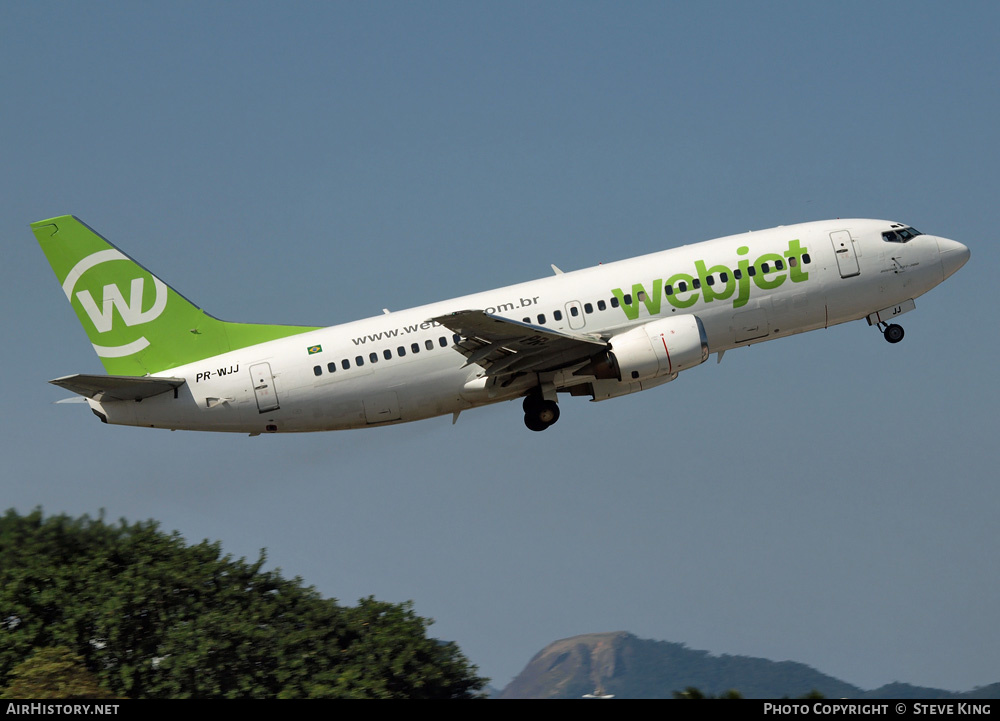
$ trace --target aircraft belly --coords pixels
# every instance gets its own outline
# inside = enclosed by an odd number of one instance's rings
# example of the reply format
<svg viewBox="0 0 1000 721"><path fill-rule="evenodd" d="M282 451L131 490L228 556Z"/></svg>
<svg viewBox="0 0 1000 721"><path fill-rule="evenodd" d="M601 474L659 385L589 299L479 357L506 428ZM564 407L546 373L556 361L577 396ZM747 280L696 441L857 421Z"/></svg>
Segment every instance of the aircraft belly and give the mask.
<svg viewBox="0 0 1000 721"><path fill-rule="evenodd" d="M468 371L458 374L454 370L462 364L456 353L455 363L435 370L431 364L423 361L404 363L392 368L378 368L352 378L343 375L337 383L319 383L285 392L281 411L275 414L279 431L336 430L404 422L437 416L472 406L459 398L460 380Z"/></svg>
<svg viewBox="0 0 1000 721"><path fill-rule="evenodd" d="M758 307L744 310L733 314L732 322L733 336L734 341L738 344L754 340L766 338L771 333L771 326L768 312L766 308L759 305Z"/></svg>
<svg viewBox="0 0 1000 721"><path fill-rule="evenodd" d="M862 317L876 307L882 307L886 304L880 301L881 292L879 284L875 283L869 274L863 273L858 276L831 282L827 291L827 302L829 313L828 325L835 325Z"/></svg>
<svg viewBox="0 0 1000 721"><path fill-rule="evenodd" d="M223 399L209 407L204 402L199 405L186 387L182 387L175 398L173 393L167 393L138 401L90 401L92 409L99 410L109 423L135 426L184 430L229 431L244 431L243 416L239 403L232 399Z"/></svg>
<svg viewBox="0 0 1000 721"><path fill-rule="evenodd" d="M273 424L278 432L294 432L359 428L412 421L449 414L486 403L472 403L462 397L463 386L470 374L475 375L475 369L463 368L463 360L457 354L446 363L422 359L393 367L377 368L351 378L343 376L337 383L323 382L288 388L277 384L281 407L258 418L252 395L244 405L243 429L259 433L267 423Z"/></svg>
<svg viewBox="0 0 1000 721"><path fill-rule="evenodd" d="M470 374L470 368L461 368L463 360L459 357L452 365L438 369L435 373L420 377L419 382L410 381L396 385L394 389L400 400L402 420L407 421L429 418L447 414L473 407L468 401L462 399L461 394L466 379Z"/></svg>
<svg viewBox="0 0 1000 721"><path fill-rule="evenodd" d="M400 406L398 397L396 392L391 390L365 396L362 402L366 421L369 424L376 424L397 421L401 420Z"/></svg>
<svg viewBox="0 0 1000 721"><path fill-rule="evenodd" d="M797 333L825 326L827 315L825 296L819 292L808 292L798 289L776 294L771 300L771 308L769 314L769 319L774 333L783 335Z"/></svg>

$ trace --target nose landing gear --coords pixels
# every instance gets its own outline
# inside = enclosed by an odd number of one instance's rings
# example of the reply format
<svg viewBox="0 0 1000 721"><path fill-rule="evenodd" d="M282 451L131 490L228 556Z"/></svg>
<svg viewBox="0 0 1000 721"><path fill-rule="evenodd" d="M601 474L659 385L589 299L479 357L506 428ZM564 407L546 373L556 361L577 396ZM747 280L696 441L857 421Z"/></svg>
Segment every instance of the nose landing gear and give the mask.
<svg viewBox="0 0 1000 721"><path fill-rule="evenodd" d="M887 342L894 344L900 342L904 336L904 330L899 324L891 324L879 323L878 326Z"/></svg>
<svg viewBox="0 0 1000 721"><path fill-rule="evenodd" d="M560 413L558 405L555 401L545 400L538 393L532 393L525 397L523 404L524 414L524 422L527 428L533 431L543 431L553 424L559 419Z"/></svg>

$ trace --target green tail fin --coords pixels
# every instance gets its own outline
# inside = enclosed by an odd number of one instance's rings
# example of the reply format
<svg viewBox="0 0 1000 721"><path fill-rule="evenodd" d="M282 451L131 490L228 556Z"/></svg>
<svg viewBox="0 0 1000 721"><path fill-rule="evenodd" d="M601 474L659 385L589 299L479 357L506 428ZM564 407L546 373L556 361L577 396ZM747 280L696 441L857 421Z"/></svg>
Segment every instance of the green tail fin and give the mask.
<svg viewBox="0 0 1000 721"><path fill-rule="evenodd" d="M245 324L221 321L204 312L73 216L63 216L30 224L34 233L108 374L139 376L157 372L240 348L317 329L312 327Z"/></svg>

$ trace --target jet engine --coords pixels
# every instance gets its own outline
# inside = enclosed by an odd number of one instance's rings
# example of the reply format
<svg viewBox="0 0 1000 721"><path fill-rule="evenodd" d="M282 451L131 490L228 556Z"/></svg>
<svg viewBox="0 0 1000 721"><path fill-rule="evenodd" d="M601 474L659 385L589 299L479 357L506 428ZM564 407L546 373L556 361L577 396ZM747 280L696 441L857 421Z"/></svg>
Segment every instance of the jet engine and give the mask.
<svg viewBox="0 0 1000 721"><path fill-rule="evenodd" d="M652 321L612 337L609 342L610 348L576 373L593 375L600 379L629 383L645 381L662 376L669 376L702 363L708 358L709 352L706 334L701 320L696 315L684 315Z"/></svg>

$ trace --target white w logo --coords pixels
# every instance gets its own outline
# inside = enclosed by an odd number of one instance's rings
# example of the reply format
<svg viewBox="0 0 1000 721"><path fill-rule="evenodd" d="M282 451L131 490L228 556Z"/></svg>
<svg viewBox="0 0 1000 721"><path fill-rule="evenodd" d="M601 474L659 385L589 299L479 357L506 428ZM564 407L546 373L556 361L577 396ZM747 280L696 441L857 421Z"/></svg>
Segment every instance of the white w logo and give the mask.
<svg viewBox="0 0 1000 721"><path fill-rule="evenodd" d="M160 315L165 307L167 299L166 286L154 277L153 279L156 295L153 306L147 311L142 311L144 279L140 277L132 280L130 290L130 301L126 300L117 284L105 285L103 291L102 308L99 309L90 292L86 290L76 293L77 297L99 333L104 333L112 330L114 308L116 307L125 324L130 327L152 321Z"/></svg>
<svg viewBox="0 0 1000 721"><path fill-rule="evenodd" d="M150 322L159 316L167 306L168 288L159 279L152 277L156 298L150 311L142 312L144 278L136 278L131 281L130 300L126 301L120 289L114 284L105 285L103 291L102 306L99 310L90 292L85 290L78 292L76 296L99 333L111 331L113 327L113 315L115 307L128 327ZM94 267L107 262L122 260L134 263L117 249L109 248L84 257L72 268L63 281L63 290L67 298L71 300L76 285L84 273ZM149 342L144 336L123 345L113 346L94 345L95 350L101 358L120 358L134 354L149 346Z"/></svg>

